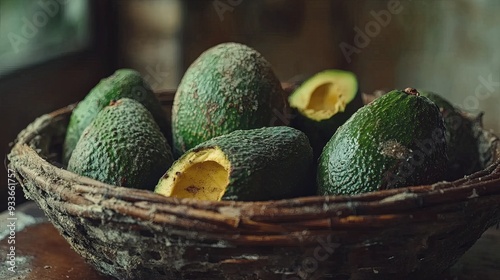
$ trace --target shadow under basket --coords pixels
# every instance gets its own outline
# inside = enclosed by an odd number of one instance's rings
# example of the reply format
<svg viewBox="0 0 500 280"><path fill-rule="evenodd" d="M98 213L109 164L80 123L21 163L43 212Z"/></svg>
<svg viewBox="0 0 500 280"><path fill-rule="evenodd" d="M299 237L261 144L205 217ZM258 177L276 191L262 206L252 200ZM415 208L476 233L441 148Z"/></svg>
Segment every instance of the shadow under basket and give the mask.
<svg viewBox="0 0 500 280"><path fill-rule="evenodd" d="M37 203L75 251L102 273L121 279L429 279L438 277L472 246L486 229L500 221L500 155L497 137L486 131L481 131L485 169L455 181L374 192L353 196L321 196L261 202L215 202L169 198L148 191L112 186L72 173L62 168L59 162L61 146L73 105L42 116L20 133L9 155L10 164L23 188L26 196ZM167 111L171 108L173 93L158 94Z"/></svg>

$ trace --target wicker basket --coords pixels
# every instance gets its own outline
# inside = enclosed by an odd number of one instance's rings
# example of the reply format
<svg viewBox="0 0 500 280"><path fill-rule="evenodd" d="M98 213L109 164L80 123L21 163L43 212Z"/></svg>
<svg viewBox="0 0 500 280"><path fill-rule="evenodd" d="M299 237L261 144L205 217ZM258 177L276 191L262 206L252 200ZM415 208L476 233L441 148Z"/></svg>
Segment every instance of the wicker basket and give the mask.
<svg viewBox="0 0 500 280"><path fill-rule="evenodd" d="M484 160L489 165L484 170L453 182L375 192L354 196L309 197L265 202L210 202L187 199L168 198L146 191L111 186L68 172L57 164L67 123L73 107L70 106L40 117L20 133L9 155L10 167L15 171L27 197L35 201L76 251L101 272L122 279L426 279L435 278L453 264L481 235L487 228L500 221L500 150L495 136L488 132L481 131ZM166 108L171 107L173 92L159 95Z"/></svg>

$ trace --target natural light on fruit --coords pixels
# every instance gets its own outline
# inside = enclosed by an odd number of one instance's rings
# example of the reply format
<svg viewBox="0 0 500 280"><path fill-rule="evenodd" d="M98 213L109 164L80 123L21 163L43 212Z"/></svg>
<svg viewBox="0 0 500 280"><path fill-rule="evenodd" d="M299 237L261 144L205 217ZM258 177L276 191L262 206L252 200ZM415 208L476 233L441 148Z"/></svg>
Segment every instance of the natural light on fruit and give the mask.
<svg viewBox="0 0 500 280"><path fill-rule="evenodd" d="M223 152L215 148L192 152L179 160L172 167L160 181L155 192L168 196L180 198L194 198L202 200L220 201L224 194L229 183L229 175L230 165Z"/></svg>

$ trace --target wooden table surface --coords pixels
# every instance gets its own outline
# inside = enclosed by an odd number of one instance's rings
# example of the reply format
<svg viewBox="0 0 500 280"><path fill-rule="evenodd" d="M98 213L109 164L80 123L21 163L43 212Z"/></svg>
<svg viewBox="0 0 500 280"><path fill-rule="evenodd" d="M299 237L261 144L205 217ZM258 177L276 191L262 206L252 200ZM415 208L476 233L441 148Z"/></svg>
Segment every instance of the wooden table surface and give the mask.
<svg viewBox="0 0 500 280"><path fill-rule="evenodd" d="M4 226L0 227L0 253L0 279L22 279L31 280L54 279L105 280L110 280L115 278L102 275L85 262L81 257L74 252L66 241L46 219L36 205L32 202L22 205L16 212L17 219L16 224L18 231L15 235L16 272L14 273L8 270L7 255L12 244L9 244L9 232ZM494 227L487 230L471 249L440 279L467 280L477 279L482 280L495 280L500 279L500 229ZM0 221L5 224L8 216L4 212L0 216Z"/></svg>

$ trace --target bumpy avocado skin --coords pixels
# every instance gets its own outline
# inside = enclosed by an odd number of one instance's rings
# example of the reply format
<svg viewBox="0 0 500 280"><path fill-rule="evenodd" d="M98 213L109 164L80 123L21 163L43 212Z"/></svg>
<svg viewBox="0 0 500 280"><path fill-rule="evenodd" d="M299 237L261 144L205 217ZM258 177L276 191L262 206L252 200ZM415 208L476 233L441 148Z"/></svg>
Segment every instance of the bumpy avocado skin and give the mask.
<svg viewBox="0 0 500 280"><path fill-rule="evenodd" d="M468 117L444 98L438 94L433 92L419 90L422 96L427 97L437 105L441 111L446 129L446 138L448 146L447 154L450 162L447 180L454 180L480 170L482 167L478 148L477 129L481 122L478 118L475 119Z"/></svg>
<svg viewBox="0 0 500 280"><path fill-rule="evenodd" d="M263 56L250 47L236 43L224 43L207 50L196 59L186 72L182 79L175 96L172 112L172 127L174 155L178 157L195 146L214 137L226 134L236 130L245 129L251 129L282 124L276 116L284 111L286 107L286 102L282 88L269 63Z"/></svg>
<svg viewBox="0 0 500 280"><path fill-rule="evenodd" d="M167 122L165 113L155 95L150 87L137 71L130 69L119 69L112 75L100 81L76 107L73 111L67 130L63 148L63 162L67 163L84 129L92 122L99 112L113 100L117 100L121 98L130 98L139 102L143 105L150 111L165 137L170 141L171 136L170 129L170 124Z"/></svg>
<svg viewBox="0 0 500 280"><path fill-rule="evenodd" d="M158 180L171 165L173 161L170 147L151 114L144 106L132 99L124 98L106 107L99 112L94 120L84 131L73 152L68 164L68 170L80 175L86 176L110 184L120 186L153 190Z"/></svg>
<svg viewBox="0 0 500 280"><path fill-rule="evenodd" d="M438 107L426 97L406 94L405 92L394 90L358 110L345 124L341 126L326 145L320 157L317 174L318 194L323 195L351 195L380 190L416 185L433 183L443 179L446 171L448 160L446 152L445 127Z"/></svg>
<svg viewBox="0 0 500 280"><path fill-rule="evenodd" d="M192 149L193 151L218 147L222 150L227 157L231 165L229 185L221 200L258 201L280 199L310 195L315 192L311 183L312 171L312 149L305 134L293 128L281 126L246 130L240 130L208 140Z"/></svg>

